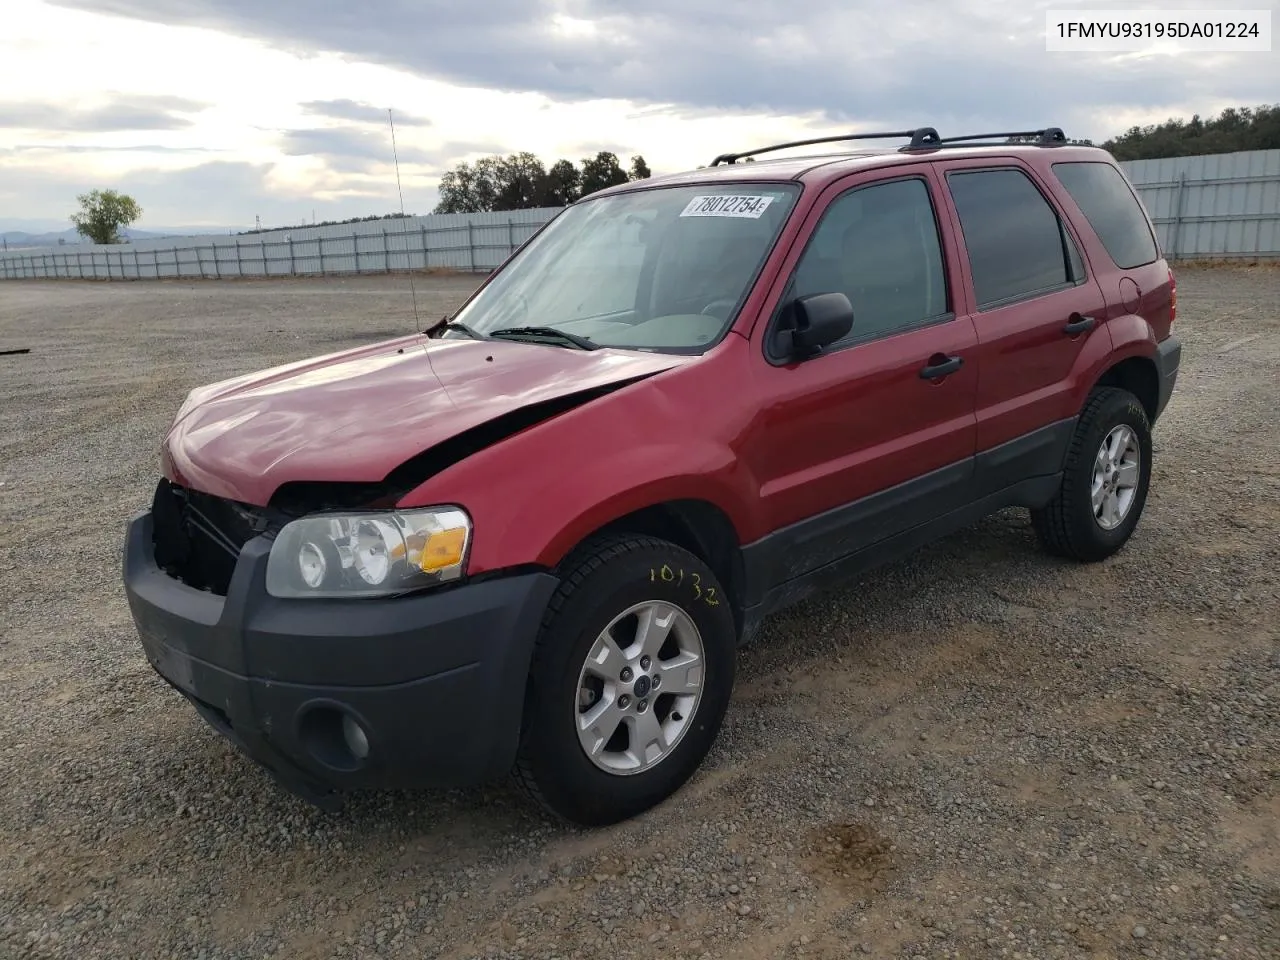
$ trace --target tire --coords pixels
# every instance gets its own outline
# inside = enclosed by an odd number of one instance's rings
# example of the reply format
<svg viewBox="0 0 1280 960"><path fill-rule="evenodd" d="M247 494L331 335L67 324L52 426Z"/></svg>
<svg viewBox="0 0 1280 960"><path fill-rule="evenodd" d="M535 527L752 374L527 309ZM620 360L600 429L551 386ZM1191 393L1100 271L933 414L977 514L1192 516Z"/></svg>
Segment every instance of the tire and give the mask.
<svg viewBox="0 0 1280 960"><path fill-rule="evenodd" d="M1145 408L1130 391L1107 386L1091 393L1078 420L1067 455L1061 485L1048 506L1031 512L1033 527L1041 544L1052 554L1084 562L1098 562L1116 553L1127 543L1139 521L1147 499L1152 463L1151 429ZM1103 443L1109 441L1109 449L1116 449L1118 440L1127 450L1119 471L1109 471L1099 458L1103 456ZM1104 484L1117 494L1101 512L1094 503L1096 469Z"/></svg>
<svg viewBox="0 0 1280 960"><path fill-rule="evenodd" d="M526 697L522 735L515 768L516 779L537 802L556 816L587 827L612 824L634 817L670 797L694 774L713 744L727 710L736 670L737 634L729 599L711 569L693 554L669 542L650 537L624 536L591 541L562 564L563 580L548 606L534 651ZM637 616L649 616L668 629L666 646L647 648L649 660L641 661ZM638 605L645 605L612 628L617 648L603 654L599 638L612 621ZM670 747L639 750L640 736L654 736L662 730ZM702 669L688 669L700 645ZM598 761L588 756L584 738L597 750ZM698 683L697 695L683 693L691 680ZM582 716L599 716L596 724L580 722ZM654 675L665 681L652 689ZM594 732L580 738L582 726ZM682 647L679 661L671 654Z"/></svg>

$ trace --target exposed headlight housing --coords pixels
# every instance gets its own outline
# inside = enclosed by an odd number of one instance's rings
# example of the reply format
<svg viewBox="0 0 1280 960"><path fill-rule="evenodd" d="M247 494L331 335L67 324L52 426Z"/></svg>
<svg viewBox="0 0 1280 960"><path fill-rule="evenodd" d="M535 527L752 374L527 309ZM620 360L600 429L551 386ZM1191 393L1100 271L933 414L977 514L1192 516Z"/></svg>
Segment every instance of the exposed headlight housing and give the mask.
<svg viewBox="0 0 1280 960"><path fill-rule="evenodd" d="M471 520L464 511L453 506L398 511L317 515L288 522L276 538L269 555L266 574L266 589L271 595L284 598L344 598L384 596L416 590L462 577L471 537Z"/></svg>

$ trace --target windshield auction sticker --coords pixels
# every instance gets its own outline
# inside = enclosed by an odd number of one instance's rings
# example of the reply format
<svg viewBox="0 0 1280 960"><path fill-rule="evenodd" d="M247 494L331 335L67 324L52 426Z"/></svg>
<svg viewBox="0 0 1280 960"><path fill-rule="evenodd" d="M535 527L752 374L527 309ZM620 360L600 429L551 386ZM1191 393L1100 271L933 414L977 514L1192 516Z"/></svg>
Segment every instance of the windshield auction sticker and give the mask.
<svg viewBox="0 0 1280 960"><path fill-rule="evenodd" d="M775 198L769 196L751 195L712 195L693 197L680 215L680 217L732 217L758 219Z"/></svg>

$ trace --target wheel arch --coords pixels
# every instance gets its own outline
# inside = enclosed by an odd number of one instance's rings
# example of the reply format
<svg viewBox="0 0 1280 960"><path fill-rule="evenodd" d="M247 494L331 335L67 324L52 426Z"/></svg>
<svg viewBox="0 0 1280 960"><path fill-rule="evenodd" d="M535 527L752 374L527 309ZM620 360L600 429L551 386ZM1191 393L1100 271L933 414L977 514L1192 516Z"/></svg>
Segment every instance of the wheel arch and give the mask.
<svg viewBox="0 0 1280 960"><path fill-rule="evenodd" d="M1159 374L1155 363L1150 357L1134 354L1112 362L1098 377L1092 386L1090 393L1101 387L1117 387L1134 394L1142 405L1150 423L1154 425L1159 412Z"/></svg>
<svg viewBox="0 0 1280 960"><path fill-rule="evenodd" d="M618 534L647 535L670 541L696 555L710 567L729 596L737 630L741 631L743 623L745 568L738 536L732 520L720 507L710 501L694 498L683 498L657 502L631 511L610 520L592 530L579 541L579 545L600 537Z"/></svg>
<svg viewBox="0 0 1280 960"><path fill-rule="evenodd" d="M1153 426L1159 414L1160 377L1155 359L1159 346L1154 332L1149 322L1140 315L1126 314L1109 320L1106 326L1112 342L1112 352L1106 357L1102 369L1090 385L1087 393L1081 399L1081 410L1095 390L1101 387L1116 387L1127 390L1138 398Z"/></svg>

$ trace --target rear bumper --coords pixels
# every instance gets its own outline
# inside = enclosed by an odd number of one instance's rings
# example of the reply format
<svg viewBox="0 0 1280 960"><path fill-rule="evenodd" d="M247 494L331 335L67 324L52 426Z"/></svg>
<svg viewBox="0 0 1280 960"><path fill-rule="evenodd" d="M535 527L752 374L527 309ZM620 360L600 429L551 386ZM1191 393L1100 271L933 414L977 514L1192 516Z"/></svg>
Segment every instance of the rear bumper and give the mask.
<svg viewBox="0 0 1280 960"><path fill-rule="evenodd" d="M160 676L192 702L205 720L288 788L320 804L344 789L454 786L478 783L506 773L514 760L529 664L538 626L557 579L543 572L507 577L402 598L351 601L275 599L265 592L265 568L270 542L260 537L244 546L225 598L186 586L157 567L153 554L150 513L129 523L124 554L124 588L146 657ZM367 743L366 756L351 748L351 723L357 724Z"/></svg>
<svg viewBox="0 0 1280 960"><path fill-rule="evenodd" d="M1181 344L1179 339L1171 335L1158 344L1155 359L1159 381L1156 419L1162 414L1168 403L1175 387L1181 359Z"/></svg>

